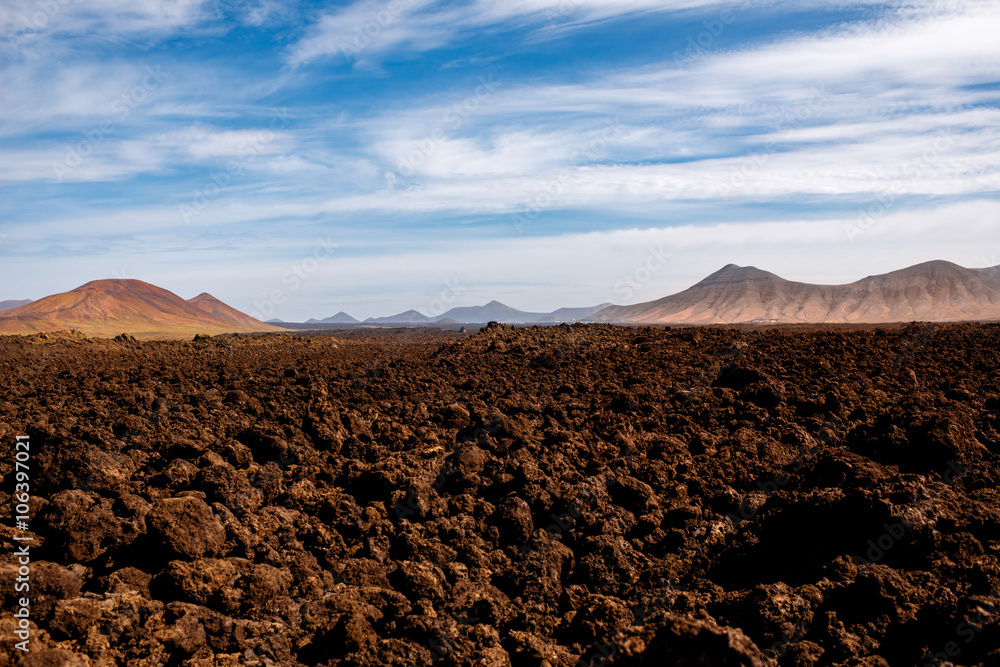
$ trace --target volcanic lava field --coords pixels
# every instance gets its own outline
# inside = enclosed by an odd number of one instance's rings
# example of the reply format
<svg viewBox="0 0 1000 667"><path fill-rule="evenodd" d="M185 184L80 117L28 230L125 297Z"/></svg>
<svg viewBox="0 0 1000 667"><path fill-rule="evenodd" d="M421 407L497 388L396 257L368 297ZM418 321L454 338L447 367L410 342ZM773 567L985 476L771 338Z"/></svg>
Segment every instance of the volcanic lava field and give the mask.
<svg viewBox="0 0 1000 667"><path fill-rule="evenodd" d="M599 325L517 328L495 324L469 334L418 329L333 332L337 336L227 335L173 342L91 339L72 333L0 338L0 429L5 455L0 501L8 518L15 513L15 436L30 435L30 653L14 649L18 534L10 517L2 524L0 665L578 666L761 665L1000 665L1000 324L912 325L891 327L629 328Z"/></svg>

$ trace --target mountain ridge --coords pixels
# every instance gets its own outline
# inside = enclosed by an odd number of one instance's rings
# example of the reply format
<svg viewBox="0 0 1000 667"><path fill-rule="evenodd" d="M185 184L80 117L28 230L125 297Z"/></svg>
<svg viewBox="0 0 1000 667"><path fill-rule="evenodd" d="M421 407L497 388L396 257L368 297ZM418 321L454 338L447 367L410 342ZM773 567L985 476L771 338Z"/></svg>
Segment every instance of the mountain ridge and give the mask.
<svg viewBox="0 0 1000 667"><path fill-rule="evenodd" d="M319 319L312 318L306 321L306 323L320 323L343 324L356 324L361 322L344 311L341 311L336 314L327 318Z"/></svg>
<svg viewBox="0 0 1000 667"><path fill-rule="evenodd" d="M653 301L627 306L611 306L586 319L592 322L695 324L714 324L762 321L784 323L870 323L912 321L950 321L987 320L1000 317L1000 267L970 269L942 260L932 260L887 273L868 276L848 284L824 285L789 281L775 274L752 267L727 265L686 290Z"/></svg>
<svg viewBox="0 0 1000 667"><path fill-rule="evenodd" d="M368 318L362 323L369 324L408 324L419 323L423 324L444 323L449 319L457 324L473 324L494 321L510 324L543 324L580 321L610 305L606 302L592 307L573 308L563 307L551 312L539 312L521 311L496 300L492 300L481 306L458 306L431 318L412 309L399 314L376 318ZM329 320L312 320L312 322L326 322Z"/></svg>
<svg viewBox="0 0 1000 667"><path fill-rule="evenodd" d="M126 333L139 337L183 337L196 334L243 333L258 331L282 331L277 327L260 322L205 293L187 301L163 288L135 279L108 279L91 281L72 290L51 295L16 308L0 312L0 333L19 334L75 329L85 334L105 337Z"/></svg>
<svg viewBox="0 0 1000 667"><path fill-rule="evenodd" d="M973 269L943 260L932 260L882 274L870 275L850 283L829 285L791 281L753 266L726 265L681 292L647 302L625 306L606 304L583 308L561 308L549 313L524 312L493 299L482 306L460 306L432 318L414 310L360 322L343 311L325 319L306 322L381 325L473 324L494 321L512 324L550 324L580 321L589 322L663 324L718 324L748 322L803 323L883 323L909 321L1000 321L1000 265ZM129 279L108 279L88 282L72 290L33 301L4 301L0 304L18 304L6 309L0 308L0 333L23 334L74 328L86 334L104 336L128 333L142 337L179 337L197 333L237 333L286 330L258 320L230 306L205 291L188 301L156 285Z"/></svg>

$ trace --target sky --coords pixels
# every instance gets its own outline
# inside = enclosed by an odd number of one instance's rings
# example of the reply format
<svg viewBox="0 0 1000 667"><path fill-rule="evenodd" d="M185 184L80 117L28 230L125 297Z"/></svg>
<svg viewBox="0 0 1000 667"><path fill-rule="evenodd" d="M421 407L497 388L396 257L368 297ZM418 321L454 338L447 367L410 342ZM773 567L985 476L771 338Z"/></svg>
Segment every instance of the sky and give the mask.
<svg viewBox="0 0 1000 667"><path fill-rule="evenodd" d="M4 0L0 16L0 299L36 299L99 279L140 278L188 298L205 291L261 319L303 321L345 311L361 319L414 309L429 315L495 300L528 311L649 301L684 289L727 264L753 265L799 282L843 283L938 258L975 268L1000 264L1000 0L416 0L313 2L250 0Z"/></svg>

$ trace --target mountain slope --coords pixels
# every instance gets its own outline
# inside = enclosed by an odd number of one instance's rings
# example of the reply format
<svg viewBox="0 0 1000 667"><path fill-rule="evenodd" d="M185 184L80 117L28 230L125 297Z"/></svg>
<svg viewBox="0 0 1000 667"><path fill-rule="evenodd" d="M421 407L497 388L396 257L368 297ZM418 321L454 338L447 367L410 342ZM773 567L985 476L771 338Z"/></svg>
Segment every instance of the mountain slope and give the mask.
<svg viewBox="0 0 1000 667"><path fill-rule="evenodd" d="M137 280L98 280L64 293L56 294L8 311L0 311L0 332L21 334L64 329L77 329L89 335L110 336L125 332L142 337L183 337L197 333L211 334L232 332L275 331L281 330L253 319L206 294L201 295L190 302L165 289Z"/></svg>
<svg viewBox="0 0 1000 667"><path fill-rule="evenodd" d="M546 313L535 313L523 311L510 307L498 301L494 300L482 306L455 307L440 315L436 320L450 318L461 323L484 323L494 321L505 323L520 323L535 322L539 317L544 317Z"/></svg>
<svg viewBox="0 0 1000 667"><path fill-rule="evenodd" d="M870 276L847 285L818 285L788 281L774 274L751 267L728 265L685 291L651 302L629 306L611 306L591 316L587 321L708 324L772 320L779 322L849 322L952 321L988 319L1000 317L1000 278L985 270L967 269L949 262L932 261L882 275Z"/></svg>
<svg viewBox="0 0 1000 667"><path fill-rule="evenodd" d="M582 320L592 314L597 312L610 305L606 303L595 307L573 308L561 308L550 313L545 313L521 311L494 300L483 306L455 307L440 316L434 320L439 321L445 318L449 318L461 323L483 323L494 321L505 323L549 323L572 322Z"/></svg>
<svg viewBox="0 0 1000 667"><path fill-rule="evenodd" d="M611 305L610 303L605 303L592 307L572 308L566 307L560 308L533 321L542 324L583 321L591 315L598 312Z"/></svg>
<svg viewBox="0 0 1000 667"><path fill-rule="evenodd" d="M13 309L31 303L30 298L25 300L8 300L0 301L0 311Z"/></svg>
<svg viewBox="0 0 1000 667"><path fill-rule="evenodd" d="M365 319L364 324L422 324L445 323L471 324L492 322L531 324L531 323L546 324L580 321L610 305L606 303L594 307L574 308L561 308L550 313L541 313L521 311L494 300L482 306L470 306L456 307L434 317L428 317L414 310L385 317ZM308 319L305 324L355 324L360 322L343 311L333 316L322 319Z"/></svg>
<svg viewBox="0 0 1000 667"><path fill-rule="evenodd" d="M315 322L335 324L358 324L360 321L343 311L341 311L335 315L319 320L309 320L309 322Z"/></svg>
<svg viewBox="0 0 1000 667"><path fill-rule="evenodd" d="M203 293L187 301L211 316L217 322L229 322L241 326L254 328L264 323L226 304L208 293Z"/></svg>
<svg viewBox="0 0 1000 667"><path fill-rule="evenodd" d="M424 323L432 322L432 319L412 309L395 315L377 318L369 318L363 321L368 324L401 324Z"/></svg>
<svg viewBox="0 0 1000 667"><path fill-rule="evenodd" d="M988 276L996 278L1000 281L1000 265L992 267L977 269L982 273Z"/></svg>

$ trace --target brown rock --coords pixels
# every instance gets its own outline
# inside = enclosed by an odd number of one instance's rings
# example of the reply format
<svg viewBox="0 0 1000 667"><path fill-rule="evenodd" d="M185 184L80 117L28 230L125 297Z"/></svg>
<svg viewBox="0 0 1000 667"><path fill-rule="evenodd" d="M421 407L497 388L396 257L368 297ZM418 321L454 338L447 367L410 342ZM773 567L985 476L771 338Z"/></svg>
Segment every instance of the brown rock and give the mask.
<svg viewBox="0 0 1000 667"><path fill-rule="evenodd" d="M67 638L82 638L86 636L87 628L100 618L101 610L97 600L90 598L77 598L58 601L49 627L55 636Z"/></svg>
<svg viewBox="0 0 1000 667"><path fill-rule="evenodd" d="M43 532L49 536L46 546L68 562L88 562L98 557L119 541L120 531L119 523L111 509L112 501L78 489L71 489L54 494L38 518L44 527Z"/></svg>
<svg viewBox="0 0 1000 667"><path fill-rule="evenodd" d="M745 667L770 667L772 663L750 639L738 629L720 626L713 621L682 616L671 615L667 621L653 625L645 626L638 632L613 643L610 651L611 657L606 664L615 667L660 667L664 665L721 665Z"/></svg>
<svg viewBox="0 0 1000 667"><path fill-rule="evenodd" d="M529 506L522 498L512 497L502 503L497 511L497 518L501 536L507 544L520 545L528 543L534 532L534 524L532 514Z"/></svg>
<svg viewBox="0 0 1000 667"><path fill-rule="evenodd" d="M81 572L72 568L67 568L55 563L43 561L31 563L31 599L33 611L39 619L48 617L55 608L59 601L78 597L83 585L83 577Z"/></svg>
<svg viewBox="0 0 1000 667"><path fill-rule="evenodd" d="M159 500L147 516L150 534L168 553L176 557L192 559L218 554L221 550L225 537L225 531L221 522L205 502L196 498L184 497Z"/></svg>

